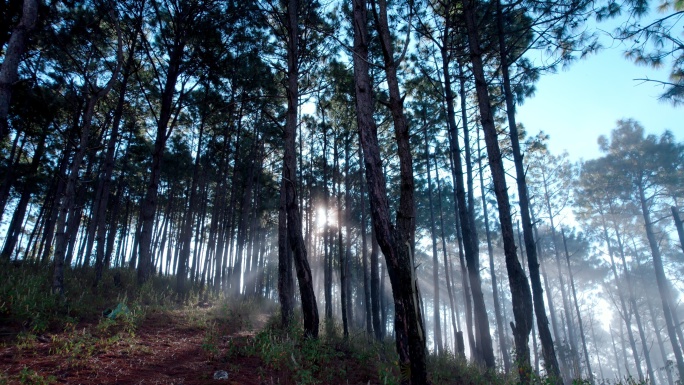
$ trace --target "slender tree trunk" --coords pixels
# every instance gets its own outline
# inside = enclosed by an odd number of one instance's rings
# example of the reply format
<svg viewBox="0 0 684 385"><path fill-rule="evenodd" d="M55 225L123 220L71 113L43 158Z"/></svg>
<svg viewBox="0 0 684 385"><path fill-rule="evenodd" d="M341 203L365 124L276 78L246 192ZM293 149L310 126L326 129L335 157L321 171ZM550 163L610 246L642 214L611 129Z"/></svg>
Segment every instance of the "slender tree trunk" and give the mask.
<svg viewBox="0 0 684 385"><path fill-rule="evenodd" d="M592 334L593 343L599 369L599 378L605 378L605 376L603 372L601 361L601 354L599 353L598 342L595 332L593 315L590 312L590 326ZM616 364L618 363L617 359L616 361L615 360ZM619 365L615 365L618 366L619 368Z"/></svg>
<svg viewBox="0 0 684 385"><path fill-rule="evenodd" d="M179 242L180 251L179 252L179 268L176 278L177 282L176 287L177 292L183 297L186 293L186 279L187 273L186 268L190 255L190 249L192 238L192 229L194 222L194 215L197 208L197 192L198 184L202 171L200 164L200 160L202 155L204 127L205 125L203 114L199 127L197 149L194 161L193 170L189 194L189 201L182 224L181 234Z"/></svg>
<svg viewBox="0 0 684 385"><path fill-rule="evenodd" d="M539 241L540 239L536 225L533 229L535 238L537 241L536 245L539 258L541 275L543 279L546 296L549 307L549 312L551 316L551 323L553 331L553 334L556 340L562 339L558 325L557 316L551 290L549 284L549 277L546 270L546 262L542 257L543 255ZM560 360L561 370L565 375L567 372L567 365L565 360ZM531 212L533 222L536 223L537 219L535 217L533 209Z"/></svg>
<svg viewBox="0 0 684 385"><path fill-rule="evenodd" d="M492 282L492 289L495 312L495 317L499 342L499 346L502 356L504 364L504 372L509 372L511 363L505 336L505 332L503 324L503 318L501 312L501 306L498 291L498 283L494 263L494 255L490 230L488 211L488 206L486 200L486 194L484 182L481 150L480 145L479 130L477 137L478 151L478 161L480 184L481 195L486 236L489 260L490 274Z"/></svg>
<svg viewBox="0 0 684 385"><path fill-rule="evenodd" d="M346 293L346 305L348 316L348 320L353 327L355 323L353 294L351 289L353 282L353 271L351 249L351 197L350 174L349 169L350 163L350 155L351 135L345 132L344 138L345 144L344 146L345 156L344 181L345 187L344 199L345 203L345 210L343 215L345 227L345 259L344 263L345 281L343 288Z"/></svg>
<svg viewBox="0 0 684 385"><path fill-rule="evenodd" d="M520 246L520 259L522 262L523 272L527 274L525 267L527 265L526 260L525 244L522 239L522 235L520 231L520 221L516 221L516 227L518 242ZM538 347L536 330L533 326L532 331L532 336L533 344L532 342L535 366L533 371L538 374L540 373L539 356L539 349ZM548 285L548 281L544 282Z"/></svg>
<svg viewBox="0 0 684 385"><path fill-rule="evenodd" d="M582 320L581 313L579 307L572 269L570 263L570 255L568 251L566 239L563 228L561 232L563 242L570 282L573 299L576 313L578 318L578 322L582 344L584 356L587 368L587 372L589 379L592 384L594 383L594 378L589 357L585 335Z"/></svg>
<svg viewBox="0 0 684 385"><path fill-rule="evenodd" d="M568 295L566 291L566 286L560 260L560 248L557 241L556 227L553 212L551 206L550 195L548 191L546 175L542 171L542 182L544 193L544 205L549 217L552 241L557 271L558 271L558 286L560 287L564 313L568 316L572 314L569 304ZM577 339L571 316L567 323L568 340L570 347L570 355L574 364L569 366L567 360L561 360L564 368L565 381L569 382L580 375L579 366L580 361L576 344ZM548 292L547 294L549 307L553 306ZM573 368L574 374L569 373L569 367ZM558 326L553 325L555 334ZM532 215L532 221L535 220L533 213ZM536 228L532 230L536 233ZM543 273L547 277L546 272ZM554 335L558 338L558 334Z"/></svg>
<svg viewBox="0 0 684 385"><path fill-rule="evenodd" d="M80 168L88 148L91 134L91 128L95 107L100 99L106 96L112 88L121 67L122 57L122 41L120 31L117 27L118 37L118 43L117 64L108 82L105 87L89 94L82 120L81 134L78 148L74 156L67 178L62 202L57 220L56 240L52 287L53 292L63 295L64 268L68 242L68 228L74 235L78 226L72 226L67 227L67 219L74 225L74 220L78 217L75 211L76 190Z"/></svg>
<svg viewBox="0 0 684 385"><path fill-rule="evenodd" d="M428 208L430 215L430 229L432 245L433 279L434 302L433 305L433 332L436 351L439 355L443 354L444 350L441 327L440 316L440 305L439 266L439 261L437 249L437 236L435 226L434 209L432 193L432 187L429 146L426 116L423 116L424 152L427 174L427 182Z"/></svg>
<svg viewBox="0 0 684 385"><path fill-rule="evenodd" d="M460 62L458 66L461 101L461 117L463 130L466 178L467 188L467 206L464 197L459 202L459 210L465 210L465 216L461 214L461 225L468 223L470 235L467 236L464 228L464 234L465 256L468 263L469 281L473 296L473 308L475 319L475 328L477 357L481 357L487 367L494 368L495 364L492 342L490 333L488 316L485 305L480 274L479 247L479 239L475 222L474 194L471 155L467 114L465 86L466 77L463 67ZM454 154L458 174L462 178L462 166L459 167L460 159L460 151ZM451 136L458 149L458 139L455 122L454 122ZM470 239L470 254L468 250L468 239Z"/></svg>
<svg viewBox="0 0 684 385"><path fill-rule="evenodd" d="M374 334L377 341L381 341L384 337L384 326L381 307L381 298L382 294L380 282L379 267L379 245L375 233L374 226L371 225L371 246L370 265L371 303L373 317L373 324Z"/></svg>
<svg viewBox="0 0 684 385"><path fill-rule="evenodd" d="M475 339L471 341L474 352L474 361L483 363L491 369L495 366L491 338L479 271L479 242L474 222L474 218L469 211L469 207L466 202L466 193L463 178L464 165L461 159L461 150L458 140L458 136L454 110L453 96L450 79L448 58L446 47L442 47L442 57L447 107L447 113L450 132L449 136L454 167L452 174L455 178L458 213L460 224L460 230L462 234L465 258L467 262L468 280L472 296L475 333ZM461 90L464 94L465 87L462 73L460 73L461 85ZM465 95L461 95L462 100ZM467 124L464 120L463 125Z"/></svg>
<svg viewBox="0 0 684 385"><path fill-rule="evenodd" d="M415 232L415 214L413 172L408 130L403 112L403 100L400 96L392 48L385 0L379 0L379 10L373 7L382 48L390 94L390 108L394 122L395 137L397 141L401 183L399 203L395 228L390 221L389 207L373 112L372 85L369 74L368 57L367 9L365 0L353 0L354 56L353 54L357 119L363 151L373 224L379 245L386 259L394 300L394 324L396 347L402 372L409 374L401 377L404 384L427 384L425 335L421 313L413 253Z"/></svg>
<svg viewBox="0 0 684 385"><path fill-rule="evenodd" d="M643 184L638 184L639 199L647 237L652 256L656 279L657 284L661 298L663 311L668 333L675 356L679 377L684 379L684 361L678 340L675 328L679 327L674 322L673 311L672 300L664 270L662 258L652 226L652 222L650 216L650 212L644 190Z"/></svg>
<svg viewBox="0 0 684 385"><path fill-rule="evenodd" d="M367 237L366 203L365 180L363 174L363 150L359 145L358 150L359 172L358 178L360 189L361 223L360 225L361 231L361 248L364 284L364 301L366 313L366 328L368 336L378 336L376 329L375 331L373 321L376 319L374 311L378 307L371 302L377 299L377 288L374 298L372 294L373 289L372 287L374 278L377 284L377 249L375 250L376 254L375 259L375 269L373 269L373 261L371 260L371 266L370 273L368 268ZM375 277L373 274L373 270L375 270ZM373 244L374 242L371 238Z"/></svg>
<svg viewBox="0 0 684 385"><path fill-rule="evenodd" d="M647 301L648 306L654 333L656 336L662 360L662 366L658 372L660 373L664 370L667 375L668 384L673 385L674 383L672 372L669 368L666 368L668 360L664 342L661 334L662 328L658 327L656 315L651 301ZM661 378L661 384L664 384L664 380L663 382Z"/></svg>
<svg viewBox="0 0 684 385"><path fill-rule="evenodd" d="M456 189L454 189L454 207L455 223L458 246L460 271L461 273L461 280L465 305L465 319L471 357L476 357L477 355L475 348L476 342L473 330L473 310L469 276L468 275L464 253L464 242L462 232L457 229L462 229L460 215L460 205ZM456 181L458 177L457 173L463 171L457 171L453 161L454 153L452 150L452 156L449 157L453 181Z"/></svg>
<svg viewBox="0 0 684 385"><path fill-rule="evenodd" d="M151 257L152 235L157 208L158 188L161 176L162 162L167 141L174 122L170 123L174 105L174 98L178 78L181 72L181 64L185 48L185 39L178 39L169 51L169 63L164 86L161 96L159 117L157 123L156 135L152 153L152 162L144 197L140 204L140 218L142 225L138 245L138 259L137 278L140 283L146 282L152 272L152 261Z"/></svg>
<svg viewBox="0 0 684 385"><path fill-rule="evenodd" d="M294 287L292 273L292 255L288 244L287 231L287 220L285 202L286 204L285 193L285 183L284 179L281 183L278 229L278 292L281 309L281 325L285 329L289 324L293 314L294 304Z"/></svg>
<svg viewBox="0 0 684 385"><path fill-rule="evenodd" d="M454 353L463 357L465 357L464 348L462 338L462 332L458 330L458 324L456 320L456 315L458 311L454 298L452 287L453 285L450 270L450 263L447 250L446 239L444 232L445 226L443 216L441 186L439 175L439 173L436 173L436 180L438 196L438 210L440 217L440 233L442 244L443 259L447 289L449 299L451 320L454 337ZM437 170L437 163L435 157L435 167Z"/></svg>
<svg viewBox="0 0 684 385"><path fill-rule="evenodd" d="M22 156L27 139L25 134L18 132L15 136L12 142L9 156L5 159L3 159L6 165L6 169L0 185L0 222L4 216L6 205L8 202L12 188L17 179L17 174L16 170ZM70 146L71 141L67 141L67 150ZM3 139L0 139L0 143L2 143ZM65 154L66 150L62 153ZM20 138L22 139L20 143Z"/></svg>
<svg viewBox="0 0 684 385"><path fill-rule="evenodd" d="M93 286L97 286L102 276L102 271L104 267L110 267L105 263L105 248L106 226L106 212L109 201L111 181L112 175L114 170L116 146L119 140L119 130L124 108L127 85L135 62L135 43L130 52L125 66L116 107L114 113L111 131L107 146L102 174L100 180L100 186L101 196L96 207L96 211L92 221L96 221L96 239L97 243L96 252L96 265L95 263L96 277ZM137 33L134 38L137 40Z"/></svg>
<svg viewBox="0 0 684 385"><path fill-rule="evenodd" d="M346 285L347 275L346 269L345 248L343 243L342 230L342 210L343 212L341 196L341 178L339 166L339 155L337 143L334 143L333 160L334 158L333 181L333 196L336 196L337 214L337 249L340 273L340 300L342 316L343 330L344 337L348 339L349 333L348 305Z"/></svg>
<svg viewBox="0 0 684 385"><path fill-rule="evenodd" d="M14 28L8 42L7 47L4 52L3 62L0 66L0 143L4 142L9 134L8 116L12 93L12 89L18 78L18 70L19 64L25 50L26 43L30 35L36 24L38 17L39 0L23 0L22 14L18 24Z"/></svg>
<svg viewBox="0 0 684 385"><path fill-rule="evenodd" d="M285 185L287 228L289 245L293 252L295 267L298 279L303 313L305 334L310 337L317 338L319 329L319 319L311 272L307 258L307 253L302 233L302 223L296 195L297 180L296 157L295 151L299 89L298 85L299 75L299 50L298 31L299 21L298 16L299 0L289 0L287 4L287 19L286 23L287 37L287 82L286 91L288 104L284 134L284 143L283 178Z"/></svg>
<svg viewBox="0 0 684 385"><path fill-rule="evenodd" d="M625 251L622 242L618 228L616 226L615 232L623 268L631 310L634 316L642 345L642 354L646 364L648 376L647 379L652 382L655 381L655 377L650 356L650 351L646 337L638 305L634 293L634 284L630 273L628 267L625 255Z"/></svg>
<svg viewBox="0 0 684 385"><path fill-rule="evenodd" d="M36 174L44 152L47 130L42 131L37 147L32 157L31 163L28 169L22 186L20 190L21 192L20 199L16 207L13 217L7 230L7 235L4 246L0 255L0 260L9 261L16 245L23 226L22 227L30 198L36 186Z"/></svg>
<svg viewBox="0 0 684 385"><path fill-rule="evenodd" d="M616 285L618 289L618 295L620 302L620 307L622 311L622 316L627 329L630 346L632 350L633 357L640 382L644 380L643 372L641 366L631 325L631 313L628 308L622 291L620 286L620 282L614 258L614 251L612 247L603 215L602 216L602 220L603 234L606 241L609 255L611 262L611 268ZM625 362L625 368L629 373L629 370ZM626 351L623 347L623 353L624 351L626 356Z"/></svg>
<svg viewBox="0 0 684 385"><path fill-rule="evenodd" d="M623 354L623 361L626 373L626 376L631 376L631 374L629 368L627 356L627 349L626 349L624 336L623 325L624 324L620 323L620 338L621 346ZM635 350L635 348L632 349Z"/></svg>
<svg viewBox="0 0 684 385"><path fill-rule="evenodd" d="M545 366L548 375L552 382L559 384L563 382L559 369L552 336L550 331L546 314L543 293L539 271L539 266L533 234L533 227L530 216L529 204L523 159L519 143L519 136L515 118L515 107L510 82L508 56L508 52L505 42L504 22L501 1L497 0L497 18L499 47L506 108L515 167L519 199L520 212L527 255L534 303L534 307Z"/></svg>
<svg viewBox="0 0 684 385"><path fill-rule="evenodd" d="M618 350L617 350L612 329L609 331L611 338L612 345L615 358L615 366L617 369L618 376L617 377L618 379L622 378L622 373L620 367Z"/></svg>
<svg viewBox="0 0 684 385"><path fill-rule="evenodd" d="M235 258L235 268L233 280L233 295L239 298L246 283L246 279L241 283L240 279L242 275L243 261L245 265L245 279L249 273L247 271L249 266L247 242L248 238L247 234L250 220L250 209L252 205L252 198L253 188L256 176L255 165L257 150L257 144L258 143L254 142L245 166L250 170L246 172L243 191L242 192L242 200L240 204L239 226L237 230L237 236ZM234 170L236 176L239 170ZM256 138L256 131L254 136Z"/></svg>
<svg viewBox="0 0 684 385"><path fill-rule="evenodd" d="M515 322L511 324L516 344L516 359L518 363L518 373L522 384L529 384L531 380L531 372L528 342L533 323L532 314L533 310L532 297L527 279L517 258L510 204L507 189L501 153L498 142L497 132L494 123L488 88L485 76L476 17L477 0L466 0L464 4L464 13L468 37L468 41L480 113L481 124L483 129L498 208L504 247L504 251L512 297L514 317Z"/></svg>

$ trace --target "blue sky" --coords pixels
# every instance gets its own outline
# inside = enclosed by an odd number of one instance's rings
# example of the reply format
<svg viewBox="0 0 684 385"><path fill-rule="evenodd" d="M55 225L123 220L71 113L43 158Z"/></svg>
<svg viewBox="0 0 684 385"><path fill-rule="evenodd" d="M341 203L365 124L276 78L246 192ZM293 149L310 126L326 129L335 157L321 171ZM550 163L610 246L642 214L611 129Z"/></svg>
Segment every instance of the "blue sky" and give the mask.
<svg viewBox="0 0 684 385"><path fill-rule="evenodd" d="M601 135L608 135L619 119L633 118L642 124L648 133L660 134L666 129L671 130L679 142L684 141L684 107L674 107L669 103L657 100L663 88L655 83L634 80L640 78L667 80L669 67L658 70L634 64L623 56L624 46L617 45L605 48L598 53L574 63L568 68L557 73L542 75L536 86L537 90L534 96L518 107L518 121L524 124L530 136L542 131L550 135L550 149L554 155L566 150L572 160L589 159L601 156L596 139Z"/></svg>

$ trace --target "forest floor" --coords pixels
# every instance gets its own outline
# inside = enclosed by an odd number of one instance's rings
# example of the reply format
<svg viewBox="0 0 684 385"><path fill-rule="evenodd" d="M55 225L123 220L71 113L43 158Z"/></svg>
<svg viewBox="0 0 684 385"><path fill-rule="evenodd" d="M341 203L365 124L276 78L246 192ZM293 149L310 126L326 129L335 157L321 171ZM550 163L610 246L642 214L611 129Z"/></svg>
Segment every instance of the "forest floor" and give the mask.
<svg viewBox="0 0 684 385"><path fill-rule="evenodd" d="M38 334L22 333L11 341L5 341L0 344L0 384L239 384L244 385L312 383L349 384L380 384L375 366L369 362L356 359L342 349L325 350L323 354L333 358L333 362L319 362L317 366L304 366L284 344L277 347L277 338L264 331L270 315L262 313L244 316L229 309L219 310L215 308L165 309L148 311L137 320L114 321L103 319L69 325L61 331ZM228 379L217 380L213 377L220 371L228 372ZM308 349L295 343L289 346L291 350ZM321 356L314 348L312 355Z"/></svg>

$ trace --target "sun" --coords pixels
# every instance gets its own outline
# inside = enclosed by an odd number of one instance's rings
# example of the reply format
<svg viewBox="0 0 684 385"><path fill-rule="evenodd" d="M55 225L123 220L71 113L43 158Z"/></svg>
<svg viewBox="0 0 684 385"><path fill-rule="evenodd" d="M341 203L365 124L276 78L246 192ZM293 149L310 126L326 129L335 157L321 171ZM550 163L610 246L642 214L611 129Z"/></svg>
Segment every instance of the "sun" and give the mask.
<svg viewBox="0 0 684 385"><path fill-rule="evenodd" d="M316 211L316 215L315 219L316 227L319 232L325 229L328 222L326 212L326 208L322 206L319 206Z"/></svg>

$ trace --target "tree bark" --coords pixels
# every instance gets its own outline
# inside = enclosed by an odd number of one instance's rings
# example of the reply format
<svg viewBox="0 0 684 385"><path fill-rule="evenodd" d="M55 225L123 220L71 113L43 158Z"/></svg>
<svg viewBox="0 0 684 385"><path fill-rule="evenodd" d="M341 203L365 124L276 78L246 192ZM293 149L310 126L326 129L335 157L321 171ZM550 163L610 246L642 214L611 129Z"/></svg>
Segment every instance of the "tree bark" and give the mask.
<svg viewBox="0 0 684 385"><path fill-rule="evenodd" d="M568 251L566 238L563 229L561 229L561 233L563 242L569 277L575 310L577 315L584 356L587 367L587 372L589 379L592 384L594 383L594 378L589 357L585 335L582 320L581 313L579 307L575 285L574 279L570 262L570 255Z"/></svg>
<svg viewBox="0 0 684 385"><path fill-rule="evenodd" d="M137 276L139 284L147 281L152 273L151 245L152 235L157 208L158 188L161 176L162 163L167 141L174 124L169 125L172 116L177 82L181 72L181 68L186 43L185 38L177 38L169 50L169 63L160 102L160 110L152 156L152 163L144 197L140 204L140 218L142 225L138 245L138 263Z"/></svg>
<svg viewBox="0 0 684 385"><path fill-rule="evenodd" d="M469 343L471 357L477 357L475 346L476 340L473 331L473 310L469 276L468 275L464 253L464 244L462 231L456 231L458 247L459 261L461 277L461 282L463 289L463 296L465 304L465 313L466 331ZM457 193L457 189L453 189L454 201L455 223L456 229L462 229L460 215L460 207ZM454 155L453 150L449 158L452 174L452 180L456 181L458 177L456 169L453 161ZM463 344L463 350L465 349Z"/></svg>
<svg viewBox="0 0 684 385"><path fill-rule="evenodd" d="M192 232L197 204L198 183L202 172L200 161L202 154L204 130L205 126L205 116L203 113L199 127L197 148L193 166L193 174L191 179L188 205L182 223L181 233L179 241L179 260L178 269L176 277L176 292L183 297L186 293L187 263L190 257L190 250L192 239Z"/></svg>
<svg viewBox="0 0 684 385"><path fill-rule="evenodd" d="M288 244L287 233L287 220L286 207L285 181L281 181L278 225L278 293L281 309L281 324L284 329L288 327L293 314L294 304L294 286L292 274L292 255Z"/></svg>
<svg viewBox="0 0 684 385"><path fill-rule="evenodd" d="M458 324L456 320L456 315L458 311L454 298L452 287L453 286L449 259L447 250L446 239L444 232L445 227L444 222L442 204L441 185L439 175L439 173L436 173L436 180L438 196L438 210L440 217L440 234L442 242L443 262L444 263L445 277L449 299L451 320L454 337L454 354L465 357L464 348L462 338L462 332L458 330ZM436 159L435 160L435 168L437 168Z"/></svg>
<svg viewBox="0 0 684 385"><path fill-rule="evenodd" d="M643 373L641 366L631 325L631 313L628 308L622 291L619 282L620 282L614 257L614 252L608 232L603 213L602 214L602 220L603 234L606 241L611 264L611 269L613 273L613 277L618 290L618 295L622 312L622 316L627 329L629 341L633 356L634 362L640 382L644 380ZM626 358L625 359L625 367L628 372L629 370L626 363ZM623 352L626 356L626 349L623 348Z"/></svg>
<svg viewBox="0 0 684 385"><path fill-rule="evenodd" d="M455 178L458 213L460 224L460 230L462 234L465 258L467 262L468 280L472 296L475 333L475 338L472 342L474 349L474 361L482 362L489 368L493 368L495 365L488 318L485 305L480 276L479 245L479 241L474 222L474 216L466 202L466 193L463 178L464 165L461 159L461 150L458 140L458 129L456 123L454 109L454 97L451 87L451 77L449 71L449 58L445 41L442 47L442 64L444 76L444 88L447 105L447 113L450 136L449 137L454 167L452 174ZM459 63L461 90L465 94L465 80ZM472 172L468 172L468 184L472 186ZM467 131L467 122L463 120L464 130ZM464 150L469 155L470 151ZM463 93L460 99L464 99ZM463 110L461 114L467 114ZM467 198L470 198L470 190Z"/></svg>
<svg viewBox="0 0 684 385"><path fill-rule="evenodd" d="M547 374L552 382L559 384L563 383L559 368L552 336L549 327L548 319L546 315L538 261L533 233L533 226L530 218L529 203L523 159L519 143L519 136L515 118L515 107L510 82L508 56L508 51L505 44L505 37L503 15L501 1L497 0L497 13L498 37L505 101L516 174L519 199L520 212L527 255L534 303L534 307L545 366Z"/></svg>
<svg viewBox="0 0 684 385"><path fill-rule="evenodd" d="M4 59L0 67L0 143L4 142L9 134L9 129L8 116L12 93L12 89L18 77L18 67L30 34L35 27L38 16L38 12L39 0L23 0L22 16L17 25L13 30L6 49L4 53Z"/></svg>
<svg viewBox="0 0 684 385"><path fill-rule="evenodd" d="M464 5L464 14L473 73L475 79L475 83L481 122L486 144L488 157L498 206L506 263L511 291L515 323L511 323L516 344L516 355L519 376L521 384L529 384L531 380L530 354L528 344L529 336L533 323L532 314L533 310L531 293L527 279L517 258L510 204L507 189L501 153L498 142L497 132L494 123L488 87L485 77L476 16L477 0L465 0Z"/></svg>
<svg viewBox="0 0 684 385"><path fill-rule="evenodd" d="M370 273L368 268L367 237L366 205L365 198L366 194L365 189L365 182L363 174L363 150L359 145L358 150L359 172L358 178L360 189L361 221L360 227L361 229L361 251L364 285L364 301L366 317L366 328L368 336L377 336L374 332L374 307L372 303L372 286L374 278L372 274L373 266ZM377 265L374 268L377 276ZM377 255L375 263L377 263ZM377 299L377 294L374 299Z"/></svg>
<svg viewBox="0 0 684 385"><path fill-rule="evenodd" d="M652 256L656 280L662 303L663 311L668 333L676 360L677 367L680 378L684 378L684 361L677 337L677 333L675 328L679 326L674 323L672 300L668 283L664 270L662 258L654 232L643 184L639 183L637 187L639 196L639 201L647 237Z"/></svg>
<svg viewBox="0 0 684 385"><path fill-rule="evenodd" d="M287 37L287 78L286 93L288 105L283 139L284 143L283 178L285 186L288 241L293 253L295 267L299 284L304 322L305 335L314 338L318 338L319 318L310 267L307 258L307 253L302 233L302 223L296 195L297 180L296 157L296 136L299 93L298 83L299 79L299 35L298 31L299 21L299 0L289 0L287 4L287 19L286 23Z"/></svg>
<svg viewBox="0 0 684 385"><path fill-rule="evenodd" d="M343 328L343 336L348 339L349 333L348 305L347 296L347 279L345 251L345 245L343 244L342 225L343 227L342 214L343 209L342 207L341 174L339 164L339 152L337 143L334 143L333 148L334 169L333 170L333 196L336 196L337 216L337 249L339 265L340 281L340 300Z"/></svg>
<svg viewBox="0 0 684 385"><path fill-rule="evenodd" d="M408 131L403 113L403 102L400 96L387 19L385 0L379 0L379 11L375 12L376 22L380 36L390 94L390 109L393 117L400 164L400 199L395 226L390 221L389 207L375 123L373 117L372 85L369 74L368 55L367 9L365 0L353 0L354 56L353 54L357 120L364 157L373 224L379 245L385 256L393 293L395 313L394 320L396 347L402 374L402 384L427 384L425 334L420 310L419 297L412 253L415 233L415 217L413 173Z"/></svg>
<svg viewBox="0 0 684 385"><path fill-rule="evenodd" d="M440 298L439 275L439 261L437 249L437 238L435 226L434 209L432 192L431 163L429 149L427 125L426 116L423 116L424 152L426 164L427 178L427 190L430 219L430 229L432 245L433 279L434 302L433 305L433 335L437 354L442 355L444 350L440 318Z"/></svg>
<svg viewBox="0 0 684 385"><path fill-rule="evenodd" d="M478 132L477 138L478 148L478 161L480 184L481 195L486 236L489 260L490 274L492 282L492 289L495 312L495 317L499 342L499 346L502 356L504 364L504 372L509 372L511 363L505 336L505 330L503 324L503 320L499 295L498 290L498 282L494 264L494 255L491 236L486 198L486 194L484 182L481 150L480 146L479 131Z"/></svg>
<svg viewBox="0 0 684 385"><path fill-rule="evenodd" d="M30 198L33 193L36 186L36 174L44 152L47 133L48 132L44 129L41 135L35 151L32 157L31 163L25 177L21 190L20 199L16 207L13 217L7 230L7 236L0 256L0 260L9 261L19 238Z"/></svg>

